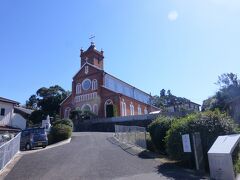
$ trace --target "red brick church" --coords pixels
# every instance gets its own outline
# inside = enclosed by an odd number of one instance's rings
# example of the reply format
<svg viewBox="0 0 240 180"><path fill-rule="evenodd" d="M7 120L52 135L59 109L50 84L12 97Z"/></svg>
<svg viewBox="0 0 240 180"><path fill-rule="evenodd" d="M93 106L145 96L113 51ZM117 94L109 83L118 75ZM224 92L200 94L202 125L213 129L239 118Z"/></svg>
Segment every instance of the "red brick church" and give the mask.
<svg viewBox="0 0 240 180"><path fill-rule="evenodd" d="M127 116L134 115L138 115L147 114L153 111L159 110L158 108L151 106L151 95L150 95L127 83L111 75L104 71L104 52L96 50L94 43L91 43L90 47L85 51L81 50L80 59L81 57L81 67L79 71L74 75L72 83L72 94L64 100L61 104L60 112L62 117L69 118L70 111L75 109L92 111L94 113L99 117Z"/></svg>

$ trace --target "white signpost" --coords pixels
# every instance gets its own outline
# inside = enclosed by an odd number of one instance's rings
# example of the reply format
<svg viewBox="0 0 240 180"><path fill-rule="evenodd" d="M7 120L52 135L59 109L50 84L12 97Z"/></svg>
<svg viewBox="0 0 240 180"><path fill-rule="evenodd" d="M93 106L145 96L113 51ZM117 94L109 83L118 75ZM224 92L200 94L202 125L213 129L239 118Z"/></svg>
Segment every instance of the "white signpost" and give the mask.
<svg viewBox="0 0 240 180"><path fill-rule="evenodd" d="M182 135L183 150L185 152L193 152L191 150L190 139L189 134L186 134Z"/></svg>

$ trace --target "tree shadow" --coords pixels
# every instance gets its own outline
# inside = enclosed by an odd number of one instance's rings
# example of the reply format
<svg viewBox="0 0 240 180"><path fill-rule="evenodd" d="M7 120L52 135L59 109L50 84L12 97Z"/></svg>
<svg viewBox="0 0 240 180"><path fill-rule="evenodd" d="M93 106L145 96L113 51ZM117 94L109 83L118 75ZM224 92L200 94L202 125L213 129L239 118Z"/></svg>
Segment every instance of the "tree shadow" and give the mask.
<svg viewBox="0 0 240 180"><path fill-rule="evenodd" d="M145 159L153 159L158 158L161 156L159 154L146 150L143 151L138 154L139 159L140 158Z"/></svg>
<svg viewBox="0 0 240 180"><path fill-rule="evenodd" d="M195 171L191 169L185 169L181 167L179 167L180 163L178 162L174 163L164 163L156 167L156 168L158 172L159 173L167 177L180 180L194 180L205 179L209 179L204 173Z"/></svg>

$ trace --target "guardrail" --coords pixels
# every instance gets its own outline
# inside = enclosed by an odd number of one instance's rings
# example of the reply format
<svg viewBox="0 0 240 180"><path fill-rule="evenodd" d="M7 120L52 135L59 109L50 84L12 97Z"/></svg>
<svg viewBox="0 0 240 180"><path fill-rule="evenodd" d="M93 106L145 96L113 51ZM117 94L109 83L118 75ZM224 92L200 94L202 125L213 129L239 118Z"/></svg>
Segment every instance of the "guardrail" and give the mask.
<svg viewBox="0 0 240 180"><path fill-rule="evenodd" d="M115 137L121 142L122 142L126 143L131 144L142 147L142 148L146 149L146 129L143 127L133 126L129 126L115 125Z"/></svg>
<svg viewBox="0 0 240 180"><path fill-rule="evenodd" d="M87 122L98 123L102 123L117 122L134 121L139 121L150 120L154 120L157 116L158 118L159 114L149 114L145 115L139 115L123 116L107 118L96 118L89 120L84 120Z"/></svg>
<svg viewBox="0 0 240 180"><path fill-rule="evenodd" d="M20 141L21 133L18 133L16 136L7 142L3 143L5 144L0 145L0 172L7 164L14 156L19 150L20 148Z"/></svg>

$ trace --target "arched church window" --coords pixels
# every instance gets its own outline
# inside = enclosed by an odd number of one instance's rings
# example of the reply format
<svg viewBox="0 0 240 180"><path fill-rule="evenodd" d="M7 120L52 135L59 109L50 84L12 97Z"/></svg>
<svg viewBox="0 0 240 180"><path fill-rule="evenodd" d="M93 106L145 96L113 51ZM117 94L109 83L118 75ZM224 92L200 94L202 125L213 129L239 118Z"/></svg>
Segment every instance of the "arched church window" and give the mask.
<svg viewBox="0 0 240 180"><path fill-rule="evenodd" d="M144 109L144 114L148 114L148 111L146 107Z"/></svg>
<svg viewBox="0 0 240 180"><path fill-rule="evenodd" d="M142 110L140 105L138 105L138 115L141 115L142 114Z"/></svg>
<svg viewBox="0 0 240 180"><path fill-rule="evenodd" d="M92 90L97 90L98 86L98 83L96 79L95 78L92 82Z"/></svg>
<svg viewBox="0 0 240 180"><path fill-rule="evenodd" d="M84 104L81 109L83 111L92 111L92 108L90 104Z"/></svg>
<svg viewBox="0 0 240 180"><path fill-rule="evenodd" d="M122 116L126 116L127 115L126 108L126 104L124 99L122 99L121 104L121 112Z"/></svg>
<svg viewBox="0 0 240 180"><path fill-rule="evenodd" d="M88 66L85 66L85 74L88 74L89 70Z"/></svg>
<svg viewBox="0 0 240 180"><path fill-rule="evenodd" d="M133 115L134 115L134 106L132 102L131 101L130 108L130 114Z"/></svg>
<svg viewBox="0 0 240 180"><path fill-rule="evenodd" d="M69 118L70 113L71 109L70 107L67 107L64 112L64 118Z"/></svg>
<svg viewBox="0 0 240 180"><path fill-rule="evenodd" d="M113 117L114 115L114 110L113 101L111 99L107 99L109 100L105 101L104 110L105 108L105 117L109 118L107 117Z"/></svg>
<svg viewBox="0 0 240 180"><path fill-rule="evenodd" d="M89 90L91 86L91 80L89 79L85 79L82 83L82 88L85 90Z"/></svg>
<svg viewBox="0 0 240 180"><path fill-rule="evenodd" d="M93 106L93 114L94 112L97 116L98 114L98 106L99 105L95 104Z"/></svg>
<svg viewBox="0 0 240 180"><path fill-rule="evenodd" d="M81 92L81 84L79 82L76 86L76 94L80 94Z"/></svg>

